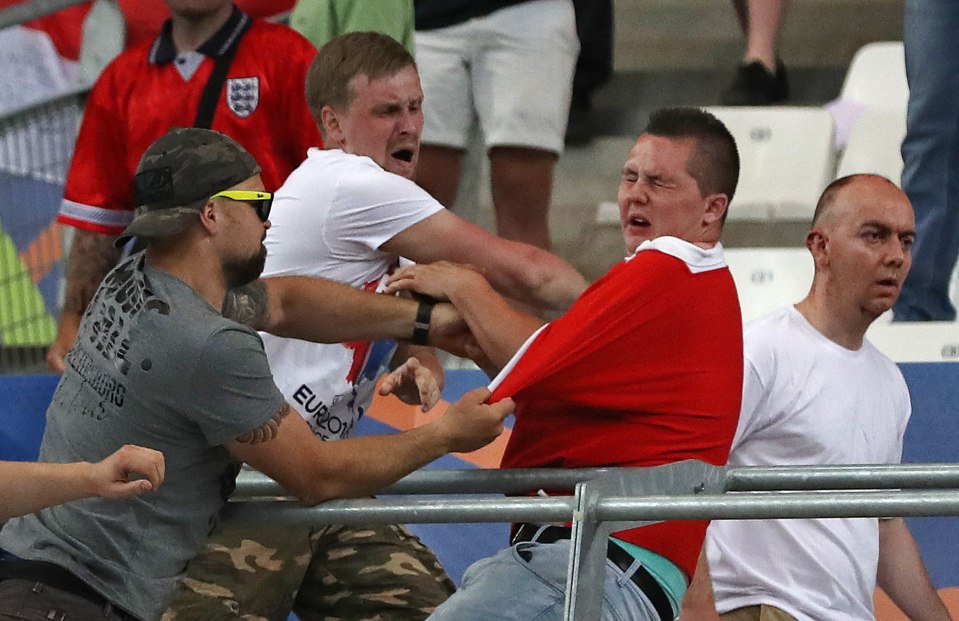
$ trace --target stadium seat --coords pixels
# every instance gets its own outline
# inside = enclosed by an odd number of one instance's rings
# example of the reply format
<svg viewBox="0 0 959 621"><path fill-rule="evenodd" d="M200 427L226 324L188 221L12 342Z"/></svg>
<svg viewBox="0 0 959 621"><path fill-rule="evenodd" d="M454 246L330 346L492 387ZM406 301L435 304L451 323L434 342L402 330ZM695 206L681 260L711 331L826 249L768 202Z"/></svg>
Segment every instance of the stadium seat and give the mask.
<svg viewBox="0 0 959 621"><path fill-rule="evenodd" d="M835 154L833 148L834 124L832 115L824 109L808 107L715 107L708 109L727 126L735 138L740 151L741 169L739 184L729 212L730 220L791 221L810 220L820 193L833 178L835 167Z"/></svg>
<svg viewBox="0 0 959 621"><path fill-rule="evenodd" d="M736 284L745 323L762 316L780 307L798 302L806 296L813 279L813 263L809 252L804 248L734 248L725 250L726 260Z"/></svg>
<svg viewBox="0 0 959 621"><path fill-rule="evenodd" d="M852 102L857 102L873 108L897 110L905 109L908 101L908 86L906 78L903 43L899 41L872 42L859 49L854 56L844 80L839 99Z"/></svg>
<svg viewBox="0 0 959 621"><path fill-rule="evenodd" d="M834 116L836 124L836 145L838 149L846 148L858 119L866 110L905 111L908 100L908 86L906 76L903 44L899 41L870 43L864 46L856 53L847 71L839 97L825 106Z"/></svg>
<svg viewBox="0 0 959 621"><path fill-rule="evenodd" d="M881 351L897 363L908 362L959 362L959 322L922 322L880 323L876 322L867 332L867 338Z"/></svg>
<svg viewBox="0 0 959 621"><path fill-rule="evenodd" d="M873 173L883 175L900 186L903 164L900 148L906 131L906 109L891 109L869 108L855 121L844 152L840 159L836 178L857 173Z"/></svg>

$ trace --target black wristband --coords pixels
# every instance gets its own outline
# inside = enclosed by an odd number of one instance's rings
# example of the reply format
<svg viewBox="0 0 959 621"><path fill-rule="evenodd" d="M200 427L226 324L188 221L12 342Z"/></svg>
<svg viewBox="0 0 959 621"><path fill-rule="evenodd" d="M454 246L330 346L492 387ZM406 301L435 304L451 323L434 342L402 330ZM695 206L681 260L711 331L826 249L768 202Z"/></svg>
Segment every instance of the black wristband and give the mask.
<svg viewBox="0 0 959 621"><path fill-rule="evenodd" d="M435 302L431 300L421 300L418 308L413 330L412 339L413 344L418 345L427 345L431 315Z"/></svg>

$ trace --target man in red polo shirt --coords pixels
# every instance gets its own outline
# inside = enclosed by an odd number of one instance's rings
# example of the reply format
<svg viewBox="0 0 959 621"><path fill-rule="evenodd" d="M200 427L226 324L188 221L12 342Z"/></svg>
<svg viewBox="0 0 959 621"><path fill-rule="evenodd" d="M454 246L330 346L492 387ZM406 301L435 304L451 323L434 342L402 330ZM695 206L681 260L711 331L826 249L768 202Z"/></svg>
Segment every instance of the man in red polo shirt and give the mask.
<svg viewBox="0 0 959 621"><path fill-rule="evenodd" d="M618 198L622 228L629 256L586 290L562 318L547 324L512 308L476 271L445 263L400 269L389 289L409 289L451 301L462 313L491 367L503 369L493 382L493 400L510 396L517 403L515 425L501 465L508 468L534 467L653 466L694 458L718 465L726 461L739 414L743 372L742 323L736 291L719 242L723 221L738 180L739 160L734 140L720 121L699 109L668 109L654 113L624 164ZM437 609L431 619L463 621L498 619L543 621L562 618L569 545L569 528L521 524L512 548L472 566L463 577L463 588ZM603 619L674 620L703 542L707 521L673 521L616 532L609 542Z"/></svg>
<svg viewBox="0 0 959 621"><path fill-rule="evenodd" d="M154 40L137 44L120 55L105 70L90 93L65 188L65 194L58 221L76 228L69 258L65 298L57 337L46 358L51 370L62 371L64 354L73 344L81 316L103 276L117 261L120 253L113 248L113 239L133 218L132 179L139 155L170 127L205 125L233 137L261 163L264 185L274 191L303 159L309 147L323 144L309 111L303 94L306 71L316 51L310 43L289 28L250 18L227 0L212 0L202 3L185 0L166 0L172 15ZM219 93L207 109L208 121L199 118L201 100L216 66L228 64Z"/></svg>

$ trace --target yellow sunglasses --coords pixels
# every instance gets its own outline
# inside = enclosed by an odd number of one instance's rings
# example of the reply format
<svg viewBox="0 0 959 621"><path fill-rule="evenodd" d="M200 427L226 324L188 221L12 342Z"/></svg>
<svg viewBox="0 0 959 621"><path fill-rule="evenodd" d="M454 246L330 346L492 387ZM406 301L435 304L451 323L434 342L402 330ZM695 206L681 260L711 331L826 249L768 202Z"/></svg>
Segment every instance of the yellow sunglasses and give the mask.
<svg viewBox="0 0 959 621"><path fill-rule="evenodd" d="M273 193L261 191L245 190L226 190L212 195L210 199L221 197L230 199L236 201L249 203L255 210L260 220L265 222L268 218L271 210L273 199Z"/></svg>

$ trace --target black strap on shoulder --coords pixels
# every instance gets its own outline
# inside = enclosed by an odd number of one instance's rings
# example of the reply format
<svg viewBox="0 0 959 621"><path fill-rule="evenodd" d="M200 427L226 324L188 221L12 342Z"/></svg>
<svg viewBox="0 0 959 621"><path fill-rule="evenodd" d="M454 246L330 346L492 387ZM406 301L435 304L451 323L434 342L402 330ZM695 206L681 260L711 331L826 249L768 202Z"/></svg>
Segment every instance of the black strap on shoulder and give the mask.
<svg viewBox="0 0 959 621"><path fill-rule="evenodd" d="M210 76L204 88L193 126L197 128L210 129L212 125L217 103L219 100L228 71L236 54L240 41L253 20L249 20L246 27L239 34L228 48L221 54L214 59L214 66Z"/></svg>

